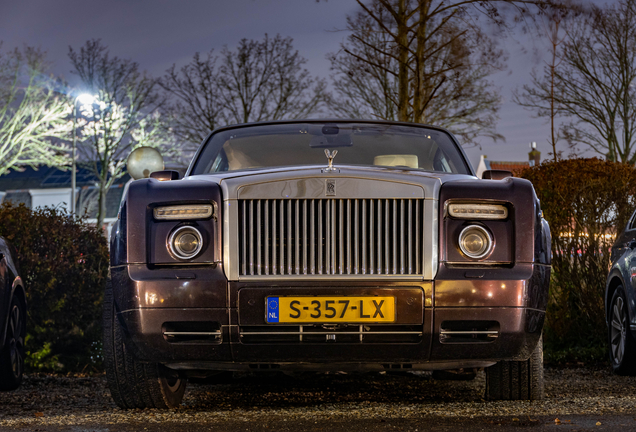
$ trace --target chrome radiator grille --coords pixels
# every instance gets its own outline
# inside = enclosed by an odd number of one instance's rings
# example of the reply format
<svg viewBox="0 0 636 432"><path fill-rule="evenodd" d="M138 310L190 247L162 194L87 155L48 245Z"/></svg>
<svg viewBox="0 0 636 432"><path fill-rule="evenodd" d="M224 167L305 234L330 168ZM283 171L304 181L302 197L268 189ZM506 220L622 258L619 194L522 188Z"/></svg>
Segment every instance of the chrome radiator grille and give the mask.
<svg viewBox="0 0 636 432"><path fill-rule="evenodd" d="M418 275L423 273L423 199L252 199L239 201L239 273L244 276L263 275L289 276L294 275Z"/></svg>

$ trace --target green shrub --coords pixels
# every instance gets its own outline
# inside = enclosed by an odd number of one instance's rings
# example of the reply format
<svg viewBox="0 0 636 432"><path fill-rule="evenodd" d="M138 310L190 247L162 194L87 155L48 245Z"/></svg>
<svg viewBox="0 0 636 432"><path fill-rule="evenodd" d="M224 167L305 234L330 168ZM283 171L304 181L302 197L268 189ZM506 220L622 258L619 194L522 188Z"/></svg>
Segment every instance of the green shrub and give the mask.
<svg viewBox="0 0 636 432"><path fill-rule="evenodd" d="M0 205L0 234L16 247L19 269L26 289L28 306L28 350L27 366L33 369L53 369L74 371L101 367L101 302L108 270L108 253L106 240L101 231L81 221L75 221L60 210L48 208L32 211L23 205L17 206L7 203Z"/></svg>
<svg viewBox="0 0 636 432"><path fill-rule="evenodd" d="M636 169L629 165L592 158L561 160L523 170L520 175L533 183L545 217L550 225L552 236L552 276L544 339L547 358L558 362L585 361L597 361L606 357L607 329L604 317L604 290L610 262L609 249L626 224L636 205Z"/></svg>

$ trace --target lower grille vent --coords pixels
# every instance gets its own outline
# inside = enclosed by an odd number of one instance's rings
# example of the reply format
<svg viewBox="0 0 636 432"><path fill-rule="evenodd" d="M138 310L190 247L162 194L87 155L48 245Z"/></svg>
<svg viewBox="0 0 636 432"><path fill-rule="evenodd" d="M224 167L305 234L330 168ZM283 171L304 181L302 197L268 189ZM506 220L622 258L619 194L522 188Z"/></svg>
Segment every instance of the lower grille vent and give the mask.
<svg viewBox="0 0 636 432"><path fill-rule="evenodd" d="M165 340L170 343L200 343L209 344L222 342L222 333L220 323L216 322L194 321L188 321L184 322L165 322L162 327L162 332Z"/></svg>
<svg viewBox="0 0 636 432"><path fill-rule="evenodd" d="M486 343L491 342L498 338L500 329L500 324L496 321L459 321L446 321L442 322L440 332L440 343Z"/></svg>
<svg viewBox="0 0 636 432"><path fill-rule="evenodd" d="M419 343L422 339L422 325L353 325L336 327L316 325L305 325L303 326L246 326L240 327L241 343L248 344L325 344L335 343L358 344Z"/></svg>

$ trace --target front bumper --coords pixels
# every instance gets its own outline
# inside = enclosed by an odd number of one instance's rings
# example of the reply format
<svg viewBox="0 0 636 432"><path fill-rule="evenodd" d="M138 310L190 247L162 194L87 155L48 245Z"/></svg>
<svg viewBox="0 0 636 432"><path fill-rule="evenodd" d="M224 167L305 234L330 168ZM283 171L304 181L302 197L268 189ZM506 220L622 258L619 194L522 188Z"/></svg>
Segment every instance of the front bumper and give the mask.
<svg viewBox="0 0 636 432"><path fill-rule="evenodd" d="M263 283L227 283L220 268L194 268L186 270L150 270L143 266L122 266L111 269L117 309L128 336L127 344L140 359L167 364L172 368L198 370L211 369L226 370L265 369L320 370L446 369L488 366L500 360L525 360L530 356L541 334L545 312L542 297L547 297L549 267L531 264L518 272L510 272L516 279L502 278L452 279L454 272L440 272L441 279L431 282L348 281L308 282L270 281ZM398 321L390 325L308 326L266 326L262 312L265 296L274 295L394 295L403 307L398 313Z"/></svg>

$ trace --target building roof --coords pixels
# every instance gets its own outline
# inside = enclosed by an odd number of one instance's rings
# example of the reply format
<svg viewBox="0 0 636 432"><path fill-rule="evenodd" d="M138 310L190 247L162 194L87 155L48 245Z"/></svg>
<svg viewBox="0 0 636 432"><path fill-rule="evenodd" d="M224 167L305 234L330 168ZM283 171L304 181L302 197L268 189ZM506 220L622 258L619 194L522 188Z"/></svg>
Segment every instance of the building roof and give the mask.
<svg viewBox="0 0 636 432"><path fill-rule="evenodd" d="M15 204L22 203L31 208L33 203L32 198L32 193L35 189L39 190L46 189L50 190L61 189L70 191L71 185L71 169L63 170L53 167L40 166L36 168L26 167L21 171L13 170L4 175L0 176L0 202L11 202ZM98 180L94 173L85 167L78 165L76 175L76 186L78 190L76 197L76 203L77 213L92 218L96 218L98 190L97 185ZM130 176L127 174L116 180L106 194L106 218L117 217L119 206L126 182L130 181Z"/></svg>
<svg viewBox="0 0 636 432"><path fill-rule="evenodd" d="M32 189L63 188L71 188L71 169L63 170L53 167L40 166L36 168L27 166L21 171L12 170L6 174L0 176L0 191L16 191ZM85 167L78 165L76 175L76 187L93 186L98 180L94 173ZM127 174L115 181L115 185L125 184L131 177Z"/></svg>
<svg viewBox="0 0 636 432"><path fill-rule="evenodd" d="M521 170L530 166L535 162L533 161L491 161L487 159L487 156L481 155L479 163L476 169L476 176L482 179L483 172L487 170L502 170L511 171L513 175Z"/></svg>
<svg viewBox="0 0 636 432"><path fill-rule="evenodd" d="M522 162L524 161L489 161L490 169L503 170L511 171L512 172L529 167L529 161Z"/></svg>

